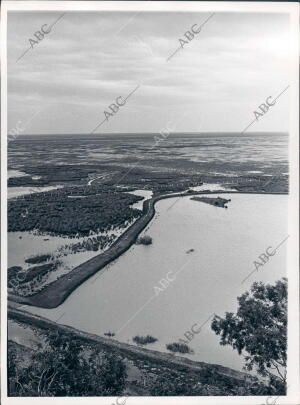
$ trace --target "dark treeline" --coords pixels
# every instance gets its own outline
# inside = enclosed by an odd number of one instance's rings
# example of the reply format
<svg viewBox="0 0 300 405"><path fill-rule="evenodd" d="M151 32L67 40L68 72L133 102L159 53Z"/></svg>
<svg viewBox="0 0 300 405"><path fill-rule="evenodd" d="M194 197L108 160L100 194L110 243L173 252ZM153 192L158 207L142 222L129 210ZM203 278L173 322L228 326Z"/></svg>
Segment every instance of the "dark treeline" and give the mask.
<svg viewBox="0 0 300 405"><path fill-rule="evenodd" d="M37 193L23 196L10 201L8 207L8 231L30 231L36 229L42 232L63 235L78 235L83 236L88 235L90 231L97 232L101 232L113 229L117 227L123 228L127 223L141 216L141 210L133 209L129 206L143 198L141 197L126 193L120 192L113 188L109 189L102 186L81 186L79 187L70 187L42 193Z"/></svg>

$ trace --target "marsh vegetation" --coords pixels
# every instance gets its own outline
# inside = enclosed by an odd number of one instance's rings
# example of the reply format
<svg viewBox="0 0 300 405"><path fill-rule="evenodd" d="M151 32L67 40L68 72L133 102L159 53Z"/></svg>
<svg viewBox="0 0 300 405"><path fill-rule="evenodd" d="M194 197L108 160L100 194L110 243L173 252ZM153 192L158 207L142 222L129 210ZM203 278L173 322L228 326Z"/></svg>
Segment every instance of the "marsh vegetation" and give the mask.
<svg viewBox="0 0 300 405"><path fill-rule="evenodd" d="M146 235L139 237L136 242L136 244L148 245L152 244L152 239L149 235Z"/></svg>
<svg viewBox="0 0 300 405"><path fill-rule="evenodd" d="M154 336L149 335L145 336L140 336L138 335L134 337L133 338L132 340L139 345L144 345L153 343L157 341L159 339L152 337Z"/></svg>
<svg viewBox="0 0 300 405"><path fill-rule="evenodd" d="M108 231L117 228L124 228L130 222L138 218L142 215L141 211L130 207L130 206L143 198L132 194L120 192L113 188L107 188L91 185L92 186L70 187L47 192L25 195L9 201L8 208L8 231L30 231L37 230L42 233L53 235L84 236L89 235L91 231L98 233ZM86 198L68 198L71 196L82 196L83 194Z"/></svg>
<svg viewBox="0 0 300 405"><path fill-rule="evenodd" d="M178 343L174 342L176 343L171 343L166 345L166 348L170 351L174 353L180 353L189 354L193 354L193 350L189 348L189 346L183 343Z"/></svg>

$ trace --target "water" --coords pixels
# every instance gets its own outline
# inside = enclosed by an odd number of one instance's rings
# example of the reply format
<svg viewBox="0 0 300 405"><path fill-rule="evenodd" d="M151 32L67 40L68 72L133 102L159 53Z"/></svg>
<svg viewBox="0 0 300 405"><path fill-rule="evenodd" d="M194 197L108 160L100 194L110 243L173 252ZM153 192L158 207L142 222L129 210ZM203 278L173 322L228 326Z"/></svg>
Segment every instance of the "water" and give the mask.
<svg viewBox="0 0 300 405"><path fill-rule="evenodd" d="M217 133L199 134L177 133L171 135L164 141L156 145L154 137L158 134L113 134L91 135L86 134L68 135L21 136L9 143L8 154L9 168L22 170L26 171L26 166L31 167L34 160L35 166L58 165L108 164L115 166L128 166L137 165L136 167L146 168L150 167L156 170L182 169L197 170L204 174L228 175L245 174L270 174L288 172L288 135L279 133L270 134L262 133L248 133L242 136L237 133Z"/></svg>
<svg viewBox="0 0 300 405"><path fill-rule="evenodd" d="M37 187L19 186L17 187L8 187L7 191L7 198L9 199L18 197L39 192L45 192L57 189L62 188L62 186L53 186Z"/></svg>
<svg viewBox="0 0 300 405"><path fill-rule="evenodd" d="M134 195L143 197L143 200L141 200L131 205L131 207L137 209L142 210L144 201L149 199L152 198L153 194L154 193L150 190L135 190L128 193L133 194L135 194Z"/></svg>
<svg viewBox="0 0 300 405"><path fill-rule="evenodd" d="M174 206L174 199L161 200L156 206L157 214L146 232L154 239L151 246L135 245L106 269L97 274L83 284L59 307L51 310L25 307L29 310L55 321L62 316L59 322L86 331L101 335L109 331L116 333L115 339L132 344L133 336L150 334L158 339L156 343L146 346L157 350L166 351L165 345L185 338L184 333L197 323L196 329L214 313L223 316L226 311L235 311L237 307L236 297L248 290L252 283L259 280L272 283L286 275L286 244L282 245L278 251L269 261L242 284L242 280L254 269L254 260L270 246L274 249L287 235L287 195L233 195L228 194L221 197L232 198L227 210L192 200L188 197L180 198ZM210 328L208 321L189 344L196 354L186 356L194 360L224 365L236 369L242 369L243 359L229 347L219 346L219 339ZM162 288L161 279L173 279L176 272L175 279L166 288ZM187 253L191 248L195 251Z"/></svg>

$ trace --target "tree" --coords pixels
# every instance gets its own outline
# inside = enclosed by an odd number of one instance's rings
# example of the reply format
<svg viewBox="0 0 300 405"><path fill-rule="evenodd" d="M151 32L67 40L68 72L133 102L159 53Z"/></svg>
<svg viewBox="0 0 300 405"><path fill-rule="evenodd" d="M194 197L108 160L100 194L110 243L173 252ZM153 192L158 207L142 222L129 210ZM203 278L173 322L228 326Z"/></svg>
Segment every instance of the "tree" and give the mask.
<svg viewBox="0 0 300 405"><path fill-rule="evenodd" d="M275 283L275 285L265 285L261 282L256 282L252 285L251 290L238 297L239 306L236 315L230 312L226 312L225 319L215 315L211 327L221 338L220 345L230 345L241 354L244 350L248 353L245 357L245 370L251 371L255 365L260 375L269 377L269 385L276 386L281 390L285 387L286 377L287 345L287 279L283 278Z"/></svg>
<svg viewBox="0 0 300 405"><path fill-rule="evenodd" d="M84 347L80 341L69 336L61 334L50 334L46 339L46 345L42 351L33 354L29 366L20 369L20 376L16 376L15 357L13 351L9 358L9 379L10 395L18 396L109 396L122 394L125 387L126 377L127 377L125 364L117 355L101 352L93 347Z"/></svg>

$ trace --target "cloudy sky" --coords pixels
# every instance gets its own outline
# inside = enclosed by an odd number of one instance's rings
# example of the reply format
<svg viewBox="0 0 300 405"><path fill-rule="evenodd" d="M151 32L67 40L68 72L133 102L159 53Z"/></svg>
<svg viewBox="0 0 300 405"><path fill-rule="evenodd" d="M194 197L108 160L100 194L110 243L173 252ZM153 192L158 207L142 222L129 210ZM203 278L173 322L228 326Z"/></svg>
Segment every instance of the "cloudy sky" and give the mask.
<svg viewBox="0 0 300 405"><path fill-rule="evenodd" d="M8 129L27 126L23 133L34 134L44 134L89 133L105 119L104 112L120 96L124 99L137 88L121 109L98 128L97 133L140 132L158 132L171 122L175 131L194 132L217 131L240 132L255 118L253 112L271 95L274 99L289 83L290 49L288 14L217 13L210 18L195 37L167 61L168 57L180 46L179 39L186 39L183 34L195 24L199 27L212 13L167 13L102 12L67 12L52 28L51 32L17 61L20 56L30 47L29 38L45 24L52 25L62 13L56 12L10 12L8 18ZM288 89L265 116L253 124L250 131L288 131Z"/></svg>

